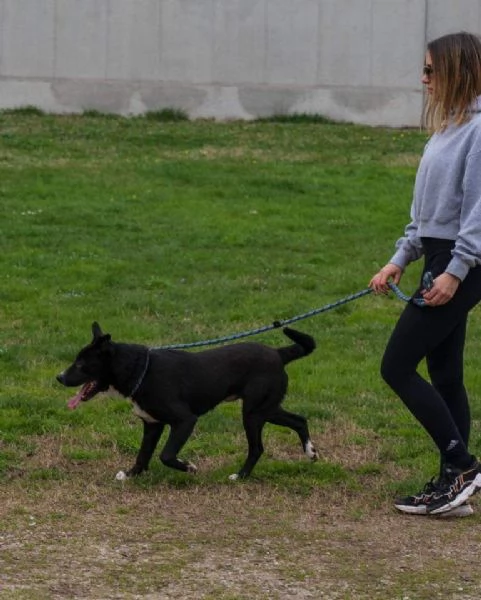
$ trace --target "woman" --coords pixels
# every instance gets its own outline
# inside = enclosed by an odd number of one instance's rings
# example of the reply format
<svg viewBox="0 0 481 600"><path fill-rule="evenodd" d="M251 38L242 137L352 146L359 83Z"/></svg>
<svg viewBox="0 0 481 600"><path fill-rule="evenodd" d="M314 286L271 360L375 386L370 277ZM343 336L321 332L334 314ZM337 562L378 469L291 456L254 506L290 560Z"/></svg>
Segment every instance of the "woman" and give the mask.
<svg viewBox="0 0 481 600"><path fill-rule="evenodd" d="M390 338L382 361L381 374L432 438L439 450L441 466L439 476L431 479L420 493L395 500L395 505L400 511L415 514L443 514L447 516L465 516L474 512L466 500L481 489L481 465L468 451L470 428L470 412L468 399L463 382L463 356L468 313L481 299L481 41L477 36L462 32L441 37L428 44L422 78L427 94L424 123L432 134L424 150L417 173L411 210L411 222L407 225L404 237L397 241L395 256L371 279L370 286L376 294L389 291L388 281L398 284L407 265L424 255L424 273L432 272L434 284L427 290L421 284L414 296L424 298L424 308L409 302L403 312ZM425 357L431 384L417 373L418 365Z"/></svg>

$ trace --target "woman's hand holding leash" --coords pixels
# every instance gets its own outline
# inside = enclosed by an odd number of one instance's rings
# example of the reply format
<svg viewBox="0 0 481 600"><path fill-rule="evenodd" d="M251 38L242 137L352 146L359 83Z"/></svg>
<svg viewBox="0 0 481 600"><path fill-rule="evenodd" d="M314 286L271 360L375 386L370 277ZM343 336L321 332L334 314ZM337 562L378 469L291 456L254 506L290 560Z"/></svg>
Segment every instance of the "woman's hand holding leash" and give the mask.
<svg viewBox="0 0 481 600"><path fill-rule="evenodd" d="M371 279L369 286L376 294L379 293L387 294L390 290L388 283L390 281L396 285L399 284L403 271L401 267L392 263L388 263Z"/></svg>
<svg viewBox="0 0 481 600"><path fill-rule="evenodd" d="M445 304L450 301L458 289L460 282L458 278L446 272L445 272L434 279L432 287L429 290L425 289L420 291L427 306L440 306Z"/></svg>

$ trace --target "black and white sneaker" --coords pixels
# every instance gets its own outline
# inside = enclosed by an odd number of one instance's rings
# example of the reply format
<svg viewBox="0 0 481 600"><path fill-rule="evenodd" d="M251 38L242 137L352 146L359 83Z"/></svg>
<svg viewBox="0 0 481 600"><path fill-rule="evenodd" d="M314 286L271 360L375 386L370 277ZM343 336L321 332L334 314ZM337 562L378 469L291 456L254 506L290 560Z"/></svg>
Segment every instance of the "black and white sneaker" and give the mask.
<svg viewBox="0 0 481 600"><path fill-rule="evenodd" d="M435 492L439 489L439 480L435 481L434 478L425 485L422 491L415 495L403 497L396 500L394 505L398 510L407 514L418 515L429 515L427 507L433 497ZM450 518L468 517L474 514L474 509L469 503L465 502L458 506L441 513L432 515L435 517Z"/></svg>
<svg viewBox="0 0 481 600"><path fill-rule="evenodd" d="M440 490L442 483L440 479L436 479L433 477L430 481L426 483L423 489L417 494L396 499L394 505L399 511L410 514L425 515L427 514L427 507L436 493Z"/></svg>
<svg viewBox="0 0 481 600"><path fill-rule="evenodd" d="M445 476L442 483L434 493L426 505L427 514L436 515L448 512L466 503L469 497L481 490L481 465L476 459L471 466L466 470L462 470L448 465L445 468Z"/></svg>

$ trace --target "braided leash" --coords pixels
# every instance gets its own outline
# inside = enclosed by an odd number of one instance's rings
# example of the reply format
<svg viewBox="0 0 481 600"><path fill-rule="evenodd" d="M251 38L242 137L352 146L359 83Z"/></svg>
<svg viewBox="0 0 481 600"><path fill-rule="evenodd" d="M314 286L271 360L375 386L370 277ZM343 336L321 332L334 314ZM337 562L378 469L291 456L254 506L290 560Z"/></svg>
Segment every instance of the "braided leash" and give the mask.
<svg viewBox="0 0 481 600"><path fill-rule="evenodd" d="M164 345L151 348L151 350L170 349L182 349L213 345L219 344L225 342L259 334L278 328L286 326L293 323L328 311L348 303L373 292L372 288L367 288L356 293L347 296L335 302L327 304L324 306L285 320L276 320L271 324L256 329L207 340L187 343ZM391 281L388 285L398 298L405 302L412 302L422 308L425 304L424 300L420 298L413 298L405 294L394 284ZM423 284L425 289L430 290L433 284L433 278L431 272L426 272L423 277Z"/></svg>
<svg viewBox="0 0 481 600"><path fill-rule="evenodd" d="M418 306L424 307L425 303L424 299L418 298L410 297L406 295L394 284L391 282L387 284L396 295L400 299L406 302L411 302ZM434 284L434 279L432 274L429 270L423 274L422 281L423 288L426 290L430 290Z"/></svg>

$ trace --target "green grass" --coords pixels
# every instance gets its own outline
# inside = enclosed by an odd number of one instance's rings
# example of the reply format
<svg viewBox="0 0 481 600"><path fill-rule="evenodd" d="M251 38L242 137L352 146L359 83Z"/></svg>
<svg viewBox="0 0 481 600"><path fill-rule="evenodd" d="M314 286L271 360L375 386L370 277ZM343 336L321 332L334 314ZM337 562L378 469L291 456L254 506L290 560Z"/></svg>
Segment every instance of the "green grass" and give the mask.
<svg viewBox="0 0 481 600"><path fill-rule="evenodd" d="M4 275L0 291L1 313L2 436L12 443L2 453L14 454L19 436L57 434L66 428L112 430L122 448L135 449L136 442L123 442L127 405L95 401L73 415L64 410L66 392L55 383L54 376L90 338L90 324L95 319L117 339L155 345L196 341L244 331L317 308L366 287L369 277L389 256L406 220L417 158L426 138L418 131L393 131L299 119L259 123L165 122L148 117L128 119L97 114L60 117L23 111L0 114L1 271ZM378 377L378 361L393 321L402 307L397 299L367 297L298 324L316 337L319 347L313 358L290 367L292 386L290 404L308 415L316 429L324 421L343 416L387 438L386 453L394 443L397 449L414 428L398 403L386 400L388 393ZM225 417L213 414L201 423L203 452L214 453ZM281 334L273 331L258 340L274 344L283 343ZM404 279L409 292L415 270ZM232 430L238 431L238 413L232 419ZM8 472L9 460L2 460L3 473Z"/></svg>
<svg viewBox="0 0 481 600"><path fill-rule="evenodd" d="M127 485L122 502L105 517L102 507L116 505L119 492L112 475L133 463L142 430L125 399L98 397L72 413L65 407L69 394L54 378L90 339L90 324L95 320L118 341L130 341L153 346L202 340L249 330L319 308L365 288L371 276L389 258L407 220L417 162L426 139L421 131L374 129L301 116L245 123L189 122L181 113L156 113L130 119L90 112L79 116L53 116L28 108L0 113L0 484L20 505L0 512L0 529L19 531L32 502L49 501L42 513L46 521L62 516L68 523L76 507L101 516L90 529L93 541L111 517L128 520L137 514L137 499L165 493L161 507L172 497L203 497L212 511L219 494L239 509L262 496L264 512L256 516L274 537L285 526L295 538L296 528L282 512L282 505L303 506L313 494L335 494L349 520L363 521L374 506L388 508L392 494L421 486L437 467L436 452L424 432L380 379L379 362L390 331L403 306L397 298L368 296L294 325L316 337L318 348L312 356L289 366L290 390L285 406L306 415L323 458L315 465L303 462L295 435L275 427L265 427L265 453L250 482L231 488L227 478L240 466L245 450L239 404L226 404L201 419L181 455L200 466L196 479L164 468L155 458L148 474ZM466 356L466 380L472 399L474 453L480 453L481 318L477 309L472 313ZM279 330L251 339L277 346L286 342ZM420 272L417 264L404 277L401 288L410 294ZM204 597L241 598L240 592L214 587ZM393 588L400 599L409 586L401 572ZM230 540L245 534L228 528L224 549L231 550ZM70 489L73 499L69 510L57 500ZM162 570L144 584L165 583L166 575ZM418 599L431 597L422 587L430 574L421 576ZM233 523L243 516L226 512L222 518ZM298 562L288 577L303 579ZM23 598L21 588L7 598ZM369 568L359 578L361 589ZM107 568L105 584L109 590L110 575Z"/></svg>
<svg viewBox="0 0 481 600"><path fill-rule="evenodd" d="M57 386L54 376L90 338L90 324L95 319L118 340L157 345L197 341L248 330L318 308L365 288L370 276L388 258L407 218L417 158L426 139L419 131L393 131L303 119L254 123L166 122L148 117L128 119L100 114L60 117L25 110L0 114L1 271L4 275L0 290L2 406L1 437L9 441L0 464L4 475L20 438L60 432L68 428L114 432L121 447L130 453L138 442L124 440L127 403L95 401L73 415L65 410L66 391ZM289 404L307 414L315 429L333 418L346 418L383 437L385 459L409 463L426 459L424 436L380 380L377 363L393 323L402 307L398 299L367 297L297 324L314 335L319 347L312 359L290 366L292 384ZM200 422L202 452L215 454L221 429L228 447L231 432L224 432L226 415L221 410ZM476 379L476 330L480 325L473 314L467 378ZM273 344L284 343L280 332L270 332L258 340ZM408 292L414 284L418 269L414 266L402 282ZM227 421L238 432L238 412ZM474 416L479 415L475 395Z"/></svg>

